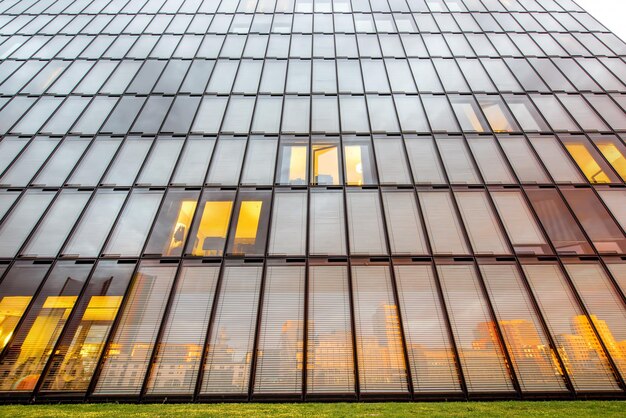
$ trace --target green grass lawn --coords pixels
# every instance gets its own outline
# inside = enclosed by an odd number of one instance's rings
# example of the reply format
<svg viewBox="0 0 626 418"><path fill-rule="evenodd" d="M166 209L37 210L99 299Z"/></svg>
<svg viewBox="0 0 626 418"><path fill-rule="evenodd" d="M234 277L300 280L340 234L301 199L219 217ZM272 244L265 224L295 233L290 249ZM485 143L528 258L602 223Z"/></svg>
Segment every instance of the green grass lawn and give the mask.
<svg viewBox="0 0 626 418"><path fill-rule="evenodd" d="M119 418L134 417L274 417L402 417L413 416L446 417L585 417L593 416L610 417L626 417L626 401L585 401L523 402L464 402L442 403L351 403L251 404L146 404L142 405L120 404L48 405L23 406L17 405L0 406L0 417L109 417L114 416Z"/></svg>

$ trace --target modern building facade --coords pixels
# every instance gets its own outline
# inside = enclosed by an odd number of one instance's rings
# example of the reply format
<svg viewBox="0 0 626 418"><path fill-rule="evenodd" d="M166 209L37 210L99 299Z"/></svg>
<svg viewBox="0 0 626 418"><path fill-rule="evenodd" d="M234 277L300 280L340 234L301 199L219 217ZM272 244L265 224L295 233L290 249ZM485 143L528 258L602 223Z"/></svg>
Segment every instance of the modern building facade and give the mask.
<svg viewBox="0 0 626 418"><path fill-rule="evenodd" d="M102 400L153 401L546 398L622 397L626 396L626 45L570 0L2 0L0 6L0 401Z"/></svg>

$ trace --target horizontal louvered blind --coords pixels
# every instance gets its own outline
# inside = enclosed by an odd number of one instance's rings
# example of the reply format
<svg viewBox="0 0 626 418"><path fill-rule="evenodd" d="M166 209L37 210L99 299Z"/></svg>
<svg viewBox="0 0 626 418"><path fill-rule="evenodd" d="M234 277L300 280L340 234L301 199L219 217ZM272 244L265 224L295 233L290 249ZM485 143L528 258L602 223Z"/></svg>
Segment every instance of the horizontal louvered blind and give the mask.
<svg viewBox="0 0 626 418"><path fill-rule="evenodd" d="M626 309L623 302L620 298L605 272L599 264L566 264L565 267L585 305L599 334L622 376L626 378L626 353L624 349L626 345Z"/></svg>
<svg viewBox="0 0 626 418"><path fill-rule="evenodd" d="M469 265L441 265L437 267L456 343L469 393L500 392L512 392L513 388L501 345L485 298L482 292L474 267Z"/></svg>
<svg viewBox="0 0 626 418"><path fill-rule="evenodd" d="M304 300L305 266L273 266L267 268L265 282L264 297L258 345L254 389L254 393L302 393Z"/></svg>
<svg viewBox="0 0 626 418"><path fill-rule="evenodd" d="M246 143L246 139L219 139L214 152L206 183L208 184L235 185L239 183L239 176L243 160Z"/></svg>
<svg viewBox="0 0 626 418"><path fill-rule="evenodd" d="M542 312L563 359L568 373L576 391L615 391L619 389L604 353L601 349L598 341L591 329L589 321L578 304L559 267L555 265L522 265L541 308Z"/></svg>
<svg viewBox="0 0 626 418"><path fill-rule="evenodd" d="M392 254L412 255L415 254L427 254L427 250L424 233L418 211L415 193L411 191L409 192L387 192L383 193L383 199L386 218L387 230Z"/></svg>
<svg viewBox="0 0 626 418"><path fill-rule="evenodd" d="M441 184L446 183L445 176L439 160L435 146L432 137L420 137L418 138L407 138L406 143L407 151L411 165L414 180L416 184Z"/></svg>
<svg viewBox="0 0 626 418"><path fill-rule="evenodd" d="M376 160L381 184L410 184L410 181L403 143L401 138L376 138L374 142L376 154Z"/></svg>
<svg viewBox="0 0 626 418"><path fill-rule="evenodd" d="M548 177L543 169L525 138L521 136L504 136L498 138L501 145L507 157L517 176L522 183L545 183L549 182Z"/></svg>
<svg viewBox="0 0 626 418"><path fill-rule="evenodd" d="M446 192L419 192L419 197L433 253L436 254L468 254L469 250L465 241L463 232L460 221L456 215L450 195Z"/></svg>
<svg viewBox="0 0 626 418"><path fill-rule="evenodd" d="M359 371L360 389L362 393L393 392L406 392L408 389L398 313L393 297L390 272L388 266L352 266L356 343Z"/></svg>
<svg viewBox="0 0 626 418"><path fill-rule="evenodd" d="M246 156L246 160L243 171L241 183L246 184L268 185L273 183L277 145L277 140L265 138L258 140L250 139Z"/></svg>
<svg viewBox="0 0 626 418"><path fill-rule="evenodd" d="M626 263L619 263L621 264L613 263L607 264L607 265L623 294L626 294Z"/></svg>
<svg viewBox="0 0 626 418"><path fill-rule="evenodd" d="M310 246L309 251L311 255L346 255L346 241L343 193L339 192L334 192L326 191L324 192L311 192L310 199L310 235L309 240Z"/></svg>
<svg viewBox="0 0 626 418"><path fill-rule="evenodd" d="M508 265L484 265L480 266L491 301L515 370L518 381L523 392L567 392L562 374L562 370L553 351L529 296L516 267Z"/></svg>
<svg viewBox="0 0 626 418"><path fill-rule="evenodd" d="M350 239L350 248L352 254L364 255L387 254L384 229L379 196L377 191L357 191L357 192L347 192L348 220Z"/></svg>
<svg viewBox="0 0 626 418"><path fill-rule="evenodd" d="M354 364L349 296L349 288L347 266L311 266L309 272L309 280L307 366L307 389L309 393L353 393L355 389Z"/></svg>
<svg viewBox="0 0 626 418"><path fill-rule="evenodd" d="M274 196L274 203L271 226L271 233L268 253L271 255L304 255L306 251L307 196L306 192L276 192Z"/></svg>
<svg viewBox="0 0 626 418"><path fill-rule="evenodd" d="M511 184L515 182L497 146L493 137L472 137L467 140L479 166L482 176L486 183Z"/></svg>
<svg viewBox="0 0 626 418"><path fill-rule="evenodd" d="M626 230L626 210L623 209L626 208L626 191L622 190L597 190L600 196L606 205L615 217L617 221L621 226L622 228Z"/></svg>
<svg viewBox="0 0 626 418"><path fill-rule="evenodd" d="M252 355L261 281L262 267L233 267L224 268L221 288L217 307L212 326L202 384L201 394L247 394L250 374L250 364Z"/></svg>
<svg viewBox="0 0 626 418"><path fill-rule="evenodd" d="M140 393L145 375L168 299L177 267L142 266L136 275L117 329L110 342L105 352L103 366L94 393L98 395L118 394L131 395Z"/></svg>
<svg viewBox="0 0 626 418"><path fill-rule="evenodd" d="M219 267L205 266L185 266L181 270L168 317L165 324L163 335L156 348L156 355L147 387L147 393L182 394L193 394L195 387L213 301Z"/></svg>
<svg viewBox="0 0 626 418"><path fill-rule="evenodd" d="M474 167L463 139L459 137L439 137L436 140L450 183L469 184L475 184L481 182Z"/></svg>
<svg viewBox="0 0 626 418"><path fill-rule="evenodd" d="M485 192L456 192L455 194L461 215L473 248L475 254L511 254L499 225L497 219L490 206Z"/></svg>
<svg viewBox="0 0 626 418"><path fill-rule="evenodd" d="M555 182L560 183L579 183L584 181L573 162L561 147L556 137L544 136L532 136L529 138L537 153L543 161Z"/></svg>
<svg viewBox="0 0 626 418"><path fill-rule="evenodd" d="M443 392L448 393L461 391L459 376L447 327L431 266L415 265L402 265L394 267L398 289L399 303L402 315L405 335L412 375L414 392L419 393Z"/></svg>

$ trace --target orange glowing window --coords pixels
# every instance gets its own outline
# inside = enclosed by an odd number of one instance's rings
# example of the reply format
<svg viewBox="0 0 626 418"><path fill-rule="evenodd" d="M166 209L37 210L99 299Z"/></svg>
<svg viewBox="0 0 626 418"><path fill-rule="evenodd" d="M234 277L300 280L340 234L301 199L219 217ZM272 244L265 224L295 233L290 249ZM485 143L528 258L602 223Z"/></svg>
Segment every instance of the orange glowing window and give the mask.
<svg viewBox="0 0 626 418"><path fill-rule="evenodd" d="M8 296L1 299L0 302L0 351L4 348L11 338L14 330L29 304L31 297L25 296Z"/></svg>
<svg viewBox="0 0 626 418"><path fill-rule="evenodd" d="M192 253L194 255L217 255L218 250L208 249L216 246L208 244L213 240L223 241L226 236L230 219L233 201L207 201L203 210L202 216L198 230L196 244Z"/></svg>
<svg viewBox="0 0 626 418"><path fill-rule="evenodd" d="M338 149L336 145L313 145L313 180L314 184L327 184L336 185L340 183L339 176Z"/></svg>
<svg viewBox="0 0 626 418"><path fill-rule="evenodd" d="M263 201L242 201L236 227L235 236L236 241L241 240L254 242L256 240Z"/></svg>
<svg viewBox="0 0 626 418"><path fill-rule="evenodd" d="M595 183L611 183L611 181L607 175L602 169L598 163L593 157L587 148L583 144L570 143L566 144L566 148L590 182Z"/></svg>
<svg viewBox="0 0 626 418"><path fill-rule="evenodd" d="M177 218L170 232L169 243L166 255L174 255L176 249L181 247L185 242L197 203L195 200L193 201L184 201L180 202L180 206Z"/></svg>
<svg viewBox="0 0 626 418"><path fill-rule="evenodd" d="M603 155L623 179L626 180L626 158L622 152L617 147L614 143L606 142L598 143L598 147Z"/></svg>
<svg viewBox="0 0 626 418"><path fill-rule="evenodd" d="M347 184L354 185L363 185L363 170L362 151L360 145L345 145L346 180Z"/></svg>

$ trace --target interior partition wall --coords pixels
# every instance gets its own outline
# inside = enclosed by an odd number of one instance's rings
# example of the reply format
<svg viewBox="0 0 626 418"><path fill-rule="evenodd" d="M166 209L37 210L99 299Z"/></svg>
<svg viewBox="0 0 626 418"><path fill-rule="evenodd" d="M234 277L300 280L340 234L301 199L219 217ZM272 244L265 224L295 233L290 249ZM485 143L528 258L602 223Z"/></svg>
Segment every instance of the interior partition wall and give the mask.
<svg viewBox="0 0 626 418"><path fill-rule="evenodd" d="M570 0L0 0L0 402L65 401L191 402L625 398L626 385L626 44Z"/></svg>

